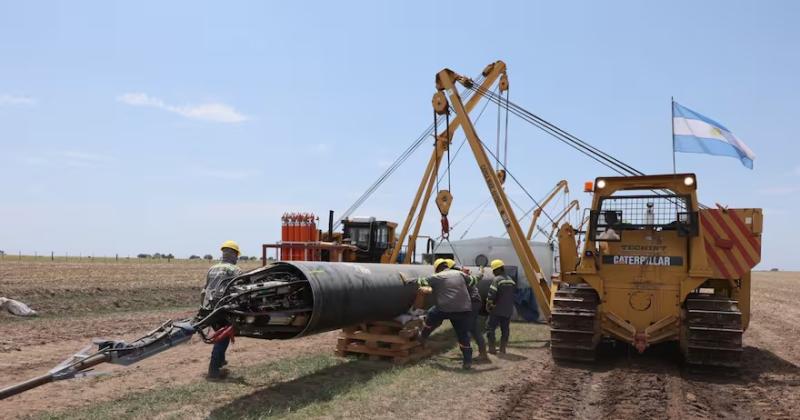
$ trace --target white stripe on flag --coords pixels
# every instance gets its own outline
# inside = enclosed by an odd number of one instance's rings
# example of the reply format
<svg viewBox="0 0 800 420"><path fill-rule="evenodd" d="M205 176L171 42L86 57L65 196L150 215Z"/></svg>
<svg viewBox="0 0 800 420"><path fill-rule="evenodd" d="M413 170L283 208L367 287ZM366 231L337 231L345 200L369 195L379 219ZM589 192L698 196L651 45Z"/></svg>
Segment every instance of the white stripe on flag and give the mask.
<svg viewBox="0 0 800 420"><path fill-rule="evenodd" d="M749 159L753 160L757 157L752 150L748 146L732 133L723 131L723 135L725 135L727 141L736 147L746 155Z"/></svg>
<svg viewBox="0 0 800 420"><path fill-rule="evenodd" d="M673 120L674 135L686 135L704 138L709 138L716 139L728 142L723 130L704 121L693 119L689 119L681 117L675 117Z"/></svg>

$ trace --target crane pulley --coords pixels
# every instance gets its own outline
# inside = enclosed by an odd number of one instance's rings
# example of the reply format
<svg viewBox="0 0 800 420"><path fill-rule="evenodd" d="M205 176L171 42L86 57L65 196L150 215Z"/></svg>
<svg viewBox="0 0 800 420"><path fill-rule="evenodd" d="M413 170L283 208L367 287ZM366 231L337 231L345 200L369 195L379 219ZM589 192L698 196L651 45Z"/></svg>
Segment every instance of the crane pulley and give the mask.
<svg viewBox="0 0 800 420"><path fill-rule="evenodd" d="M443 89L438 89L431 100L435 115L442 115L446 117L447 127L443 133L434 133L435 145L423 174L422 178L402 228L397 243L393 249L390 261L397 262L401 250L406 239L409 241L403 261L405 263L409 263L414 252L414 248L434 185L438 180L438 174L441 161L449 149L453 135L461 123L461 119L449 120L449 103ZM481 89L488 89L501 77L505 70L505 65L490 64L483 71L481 75L483 79L477 86ZM469 112L475 107L482 97L481 95L472 95L465 104L465 111ZM461 79L460 83L468 89L477 85L473 80L459 75ZM447 201L452 203L452 195ZM433 127L433 131L438 131L437 127ZM437 87L441 85L437 79ZM448 228L446 234L450 234Z"/></svg>
<svg viewBox="0 0 800 420"><path fill-rule="evenodd" d="M449 93L450 105L453 109L456 117L454 122L459 123L466 137L485 182L503 223L506 228L515 251L519 259L526 277L531 286L540 309L546 319L550 319L550 290L539 265L513 211L509 199L505 193L497 171L493 170L482 141L481 141L469 116L469 110L463 103L455 84L460 83L468 87L463 77L448 69L444 69L437 74L436 79L437 91ZM500 60L486 67L505 75L505 64Z"/></svg>

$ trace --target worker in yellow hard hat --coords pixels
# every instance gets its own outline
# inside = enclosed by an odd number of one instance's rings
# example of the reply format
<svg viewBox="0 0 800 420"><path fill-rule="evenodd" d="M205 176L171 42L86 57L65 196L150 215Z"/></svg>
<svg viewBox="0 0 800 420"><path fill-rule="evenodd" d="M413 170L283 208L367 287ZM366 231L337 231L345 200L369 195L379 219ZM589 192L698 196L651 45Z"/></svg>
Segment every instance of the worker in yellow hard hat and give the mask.
<svg viewBox="0 0 800 420"><path fill-rule="evenodd" d="M208 270L206 285L202 293L202 304L204 309L212 309L217 300L220 299L223 292L232 279L241 274L242 270L236 265L240 254L240 250L239 246L235 241L227 240L221 246L222 257L220 262L214 265ZM211 355L207 377L212 380L221 379L227 376L227 371L221 368L227 364L225 356L226 351L230 342L230 337L224 337L214 343Z"/></svg>
<svg viewBox="0 0 800 420"><path fill-rule="evenodd" d="M418 338L419 342L424 343L431 333L442 324L445 319L449 319L457 336L460 349L462 353L463 369L471 369L472 361L472 349L470 343L471 311L470 294L468 288L469 277L464 272L449 269L455 265L454 261L438 257L433 264L435 273L433 276L419 278L412 284L417 284L421 288L428 288L433 294L435 305L429 309L425 318L425 323Z"/></svg>
<svg viewBox="0 0 800 420"><path fill-rule="evenodd" d="M487 330L486 334L489 348L489 353L496 354L496 344L495 331L499 325L501 331L500 348L500 353L505 355L507 345L510 338L510 319L513 313L514 301L514 296L516 289L516 283L511 277L506 274L504 261L498 259L491 261L490 266L495 276L489 288L486 307L489 317L487 323Z"/></svg>

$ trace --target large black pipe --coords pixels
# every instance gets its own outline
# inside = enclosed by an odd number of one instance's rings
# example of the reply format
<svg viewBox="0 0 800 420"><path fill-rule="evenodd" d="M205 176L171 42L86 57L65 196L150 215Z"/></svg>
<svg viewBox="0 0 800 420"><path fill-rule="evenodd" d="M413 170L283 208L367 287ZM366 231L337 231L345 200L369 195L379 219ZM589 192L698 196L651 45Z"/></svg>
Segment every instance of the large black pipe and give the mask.
<svg viewBox="0 0 800 420"><path fill-rule="evenodd" d="M390 319L406 312L413 304L418 287L406 283L420 277L433 275L432 266L414 265L344 263L327 264L314 262L292 263L301 271L309 282L313 295L313 312L310 320L301 335L308 335L340 328L369 320L377 320Z"/></svg>
<svg viewBox="0 0 800 420"><path fill-rule="evenodd" d="M433 269L431 265L307 262L294 261L290 262L278 262L246 274L238 279L236 283L263 284L276 290L283 286L269 285L275 281L291 281L294 288L307 283L308 290L294 292L294 298L303 293L301 301L296 300L284 309L277 309L272 313L272 317L292 316L301 323L293 321L284 325L277 325L272 322L262 322L257 318L248 324L245 316L231 317L231 322L235 324L240 335L270 339L289 339L334 330L367 321L388 320L407 312L415 300L417 288L413 282L416 278L433 275ZM492 278L490 270L484 269L484 279L479 287L484 297ZM276 302L285 302L290 291L273 298Z"/></svg>

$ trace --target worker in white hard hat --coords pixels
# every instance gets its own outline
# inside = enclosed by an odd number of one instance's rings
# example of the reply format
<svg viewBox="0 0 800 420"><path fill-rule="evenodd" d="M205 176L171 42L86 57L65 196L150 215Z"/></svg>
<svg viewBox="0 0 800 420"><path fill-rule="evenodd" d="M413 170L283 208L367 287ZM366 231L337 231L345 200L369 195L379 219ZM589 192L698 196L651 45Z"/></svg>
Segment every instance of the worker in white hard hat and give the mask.
<svg viewBox="0 0 800 420"><path fill-rule="evenodd" d="M489 353L496 354L496 342L495 331L499 326L501 331L500 348L500 353L505 355L507 345L510 338L510 319L513 313L514 301L514 296L516 289L516 283L511 277L506 274L504 262L498 259L491 261L490 266L495 276L489 289L486 306L489 317L487 323L487 330L486 334L489 348Z"/></svg>
<svg viewBox="0 0 800 420"><path fill-rule="evenodd" d="M208 270L206 285L202 293L202 304L204 308L211 309L212 305L220 298L226 287L232 279L241 274L242 270L236 265L240 252L239 246L235 241L229 240L221 244L222 257L220 262L214 265ZM227 364L225 354L230 342L230 336L224 336L214 343L211 355L207 377L212 380L221 379L227 376L227 371L221 368Z"/></svg>

